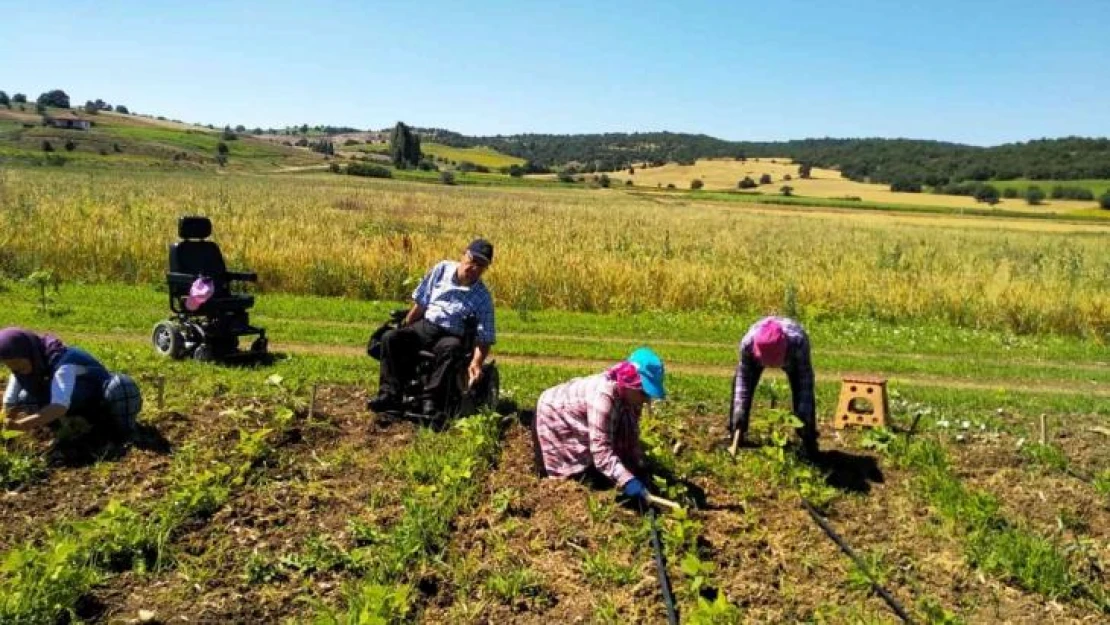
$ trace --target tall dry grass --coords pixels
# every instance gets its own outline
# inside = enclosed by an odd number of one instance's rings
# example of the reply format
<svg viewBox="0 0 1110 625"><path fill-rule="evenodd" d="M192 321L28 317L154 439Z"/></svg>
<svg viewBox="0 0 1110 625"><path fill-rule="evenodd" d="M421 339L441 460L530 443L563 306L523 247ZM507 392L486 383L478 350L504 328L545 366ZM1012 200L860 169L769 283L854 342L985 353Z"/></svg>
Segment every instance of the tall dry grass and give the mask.
<svg viewBox="0 0 1110 625"><path fill-rule="evenodd" d="M664 204L616 191L465 188L330 176L235 176L97 173L17 169L0 175L0 272L15 278L39 269L54 269L65 280L158 282L165 270L167 245L174 240L176 217L185 214L208 214L231 266L258 270L265 289L368 298L405 298L425 269L440 258L456 256L472 236L485 235L497 245L496 262L487 279L500 306L598 311L723 309L746 313L790 309L814 319L826 314L901 320L939 319L967 326L1006 328L1022 333L1055 332L1105 339L1110 331L1110 228L1086 227L1073 232L1029 231L1028 223L950 218L895 220L882 215L818 215L801 211L751 210L739 205L695 201Z"/></svg>

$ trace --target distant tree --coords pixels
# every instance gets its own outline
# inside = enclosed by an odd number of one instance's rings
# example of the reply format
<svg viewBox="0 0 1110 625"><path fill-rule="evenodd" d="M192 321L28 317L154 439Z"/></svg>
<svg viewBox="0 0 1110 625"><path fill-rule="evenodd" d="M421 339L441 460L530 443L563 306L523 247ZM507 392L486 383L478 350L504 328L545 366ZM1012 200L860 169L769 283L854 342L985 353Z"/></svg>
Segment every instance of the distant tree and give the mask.
<svg viewBox="0 0 1110 625"><path fill-rule="evenodd" d="M115 111L116 113L125 114L130 114L129 108L124 105L116 105L115 107Z"/></svg>
<svg viewBox="0 0 1110 625"><path fill-rule="evenodd" d="M517 164L509 165L508 171L508 175L512 177L518 178L522 177L525 173L525 168Z"/></svg>
<svg viewBox="0 0 1110 625"><path fill-rule="evenodd" d="M6 92L0 90L0 106L4 106L10 109L11 107L11 100Z"/></svg>
<svg viewBox="0 0 1110 625"><path fill-rule="evenodd" d="M759 184L763 185L772 183L772 179L771 174L763 173L760 178Z"/></svg>
<svg viewBox="0 0 1110 625"><path fill-rule="evenodd" d="M246 128L244 125L240 124L235 127L235 131L238 133L244 133L246 132Z"/></svg>
<svg viewBox="0 0 1110 625"><path fill-rule="evenodd" d="M812 166L807 163L799 163L798 175L800 179L809 179L811 176L811 172Z"/></svg>
<svg viewBox="0 0 1110 625"><path fill-rule="evenodd" d="M44 152L53 152L54 150L52 144L47 140L43 140L41 144L41 150Z"/></svg>
<svg viewBox="0 0 1110 625"><path fill-rule="evenodd" d="M344 146L347 146L356 145L360 143L358 140L347 138L343 143Z"/></svg>
<svg viewBox="0 0 1110 625"><path fill-rule="evenodd" d="M635 168L631 166L628 169L628 174L630 175L634 175L635 173Z"/></svg>
<svg viewBox="0 0 1110 625"><path fill-rule="evenodd" d="M11 99L13 103L27 103L28 101L26 95L22 93L13 94Z"/></svg>
<svg viewBox="0 0 1110 625"><path fill-rule="evenodd" d="M704 182L700 179L693 179L690 183L690 190L701 190L704 186Z"/></svg>
<svg viewBox="0 0 1110 625"><path fill-rule="evenodd" d="M892 192L913 193L920 193L922 189L921 183L915 180L905 178L897 179L891 183L890 189Z"/></svg>
<svg viewBox="0 0 1110 625"><path fill-rule="evenodd" d="M237 140L238 136L233 132L229 125L225 127L220 137L225 141Z"/></svg>
<svg viewBox="0 0 1110 625"><path fill-rule="evenodd" d="M992 206L996 204L1000 201L1000 194L997 188L991 185L983 184L976 189L973 196L977 202L982 202Z"/></svg>
<svg viewBox="0 0 1110 625"><path fill-rule="evenodd" d="M409 166L417 166L422 156L419 136L414 133L406 124L398 121L390 135L390 150L391 158L395 167L403 169Z"/></svg>
<svg viewBox="0 0 1110 625"><path fill-rule="evenodd" d="M306 147L310 144L309 143L307 139L302 137L296 141L294 145L298 147Z"/></svg>
<svg viewBox="0 0 1110 625"><path fill-rule="evenodd" d="M307 124L303 124L300 128L300 133L303 134L307 134L308 132L308 126Z"/></svg>
<svg viewBox="0 0 1110 625"><path fill-rule="evenodd" d="M741 189L750 189L755 188L759 185L749 176L747 176L739 182L738 187Z"/></svg>
<svg viewBox="0 0 1110 625"><path fill-rule="evenodd" d="M786 181L791 181L792 179L792 175L790 174L786 174L783 176L783 180Z"/></svg>
<svg viewBox="0 0 1110 625"><path fill-rule="evenodd" d="M108 111L112 111L112 106L103 100L98 98L94 103L98 110Z"/></svg>
<svg viewBox="0 0 1110 625"><path fill-rule="evenodd" d="M745 154L742 153L736 156L735 155L735 160L741 162L746 162L747 158Z"/></svg>
<svg viewBox="0 0 1110 625"><path fill-rule="evenodd" d="M432 159L426 158L422 158L418 165L418 169L422 171L438 171L438 167Z"/></svg>
<svg viewBox="0 0 1110 625"><path fill-rule="evenodd" d="M1100 207L1105 210L1110 210L1110 191L1108 191L1100 197Z"/></svg>
<svg viewBox="0 0 1110 625"><path fill-rule="evenodd" d="M44 93L38 97L37 101L40 105L60 108L70 108L70 98L65 92L59 89L55 89Z"/></svg>
<svg viewBox="0 0 1110 625"><path fill-rule="evenodd" d="M793 186L785 185L780 188L780 192L783 196L790 197L793 192Z"/></svg>
<svg viewBox="0 0 1110 625"><path fill-rule="evenodd" d="M557 181L565 183L571 183L575 182L574 175L572 172L566 170L560 171L557 175Z"/></svg>
<svg viewBox="0 0 1110 625"><path fill-rule="evenodd" d="M1026 189L1025 197L1026 202L1030 205L1040 205L1045 198L1045 193L1039 186L1031 186Z"/></svg>
<svg viewBox="0 0 1110 625"><path fill-rule="evenodd" d="M677 186L673 183L668 183L666 186L667 189L675 189L676 187Z"/></svg>
<svg viewBox="0 0 1110 625"><path fill-rule="evenodd" d="M95 102L91 101L87 101L83 107L84 113L92 115L98 114L101 109Z"/></svg>
<svg viewBox="0 0 1110 625"><path fill-rule="evenodd" d="M445 185L455 185L456 181L454 172L448 170L440 171L440 182Z"/></svg>
<svg viewBox="0 0 1110 625"><path fill-rule="evenodd" d="M229 146L225 142L221 141L217 143L217 153L220 155L225 155L225 156L229 154Z"/></svg>
<svg viewBox="0 0 1110 625"><path fill-rule="evenodd" d="M625 186L633 186L633 181L630 179L626 179L625 182Z"/></svg>
<svg viewBox="0 0 1110 625"><path fill-rule="evenodd" d="M329 166L329 172L339 174L341 171L340 165L336 162L332 162Z"/></svg>
<svg viewBox="0 0 1110 625"><path fill-rule="evenodd" d="M70 140L67 140L64 146L66 150L71 152L76 149L77 145L74 141Z"/></svg>
<svg viewBox="0 0 1110 625"><path fill-rule="evenodd" d="M611 180L606 173L602 173L598 179L598 183L601 187L605 188L609 188L611 184Z"/></svg>

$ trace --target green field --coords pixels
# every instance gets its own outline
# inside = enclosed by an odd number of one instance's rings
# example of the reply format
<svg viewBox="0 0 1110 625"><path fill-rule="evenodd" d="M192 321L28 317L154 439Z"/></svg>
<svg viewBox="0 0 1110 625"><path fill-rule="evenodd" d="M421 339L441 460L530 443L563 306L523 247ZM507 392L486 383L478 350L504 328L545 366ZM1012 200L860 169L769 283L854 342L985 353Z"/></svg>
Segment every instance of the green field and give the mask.
<svg viewBox="0 0 1110 625"><path fill-rule="evenodd" d="M1101 179L1075 180L1036 180L1017 179L1006 181L994 181L990 183L1001 191L1010 188L1022 193L1031 186L1039 186L1047 195L1054 186L1077 187L1091 190L1096 199L1107 193L1110 193L1110 180Z"/></svg>
<svg viewBox="0 0 1110 625"><path fill-rule="evenodd" d="M493 170L512 165L523 165L525 161L519 158L504 154L492 149L484 147L458 148L433 142L422 142L421 147L422 152L434 158L459 163L464 161L488 167ZM344 146L339 149L375 153L389 153L389 147L388 143L375 143L377 144Z"/></svg>

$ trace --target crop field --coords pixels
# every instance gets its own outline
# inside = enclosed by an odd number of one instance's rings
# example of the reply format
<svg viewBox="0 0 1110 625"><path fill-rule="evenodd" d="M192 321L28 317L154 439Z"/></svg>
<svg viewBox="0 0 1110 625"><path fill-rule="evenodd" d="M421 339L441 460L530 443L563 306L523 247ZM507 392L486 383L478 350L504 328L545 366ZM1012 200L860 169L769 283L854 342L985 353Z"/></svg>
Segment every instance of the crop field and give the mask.
<svg viewBox="0 0 1110 625"><path fill-rule="evenodd" d="M501 153L493 149L484 147L459 148L433 142L423 142L420 147L423 153L435 158L460 163L466 161L493 169L514 165L524 165L524 159ZM338 147L343 151L389 153L389 147L387 142Z"/></svg>
<svg viewBox="0 0 1110 625"><path fill-rule="evenodd" d="M763 174L770 174L773 183L752 189L767 195L779 195L782 186L792 186L794 195L812 198L841 199L855 197L863 201L896 204L907 204L956 208L984 208L971 197L921 193L897 193L890 191L889 185L860 183L843 178L837 170L814 168L809 179L798 179L798 166L786 158L759 158L742 162L731 159L700 159L693 165L681 165L670 163L659 167L635 168L632 176L626 171L609 173L609 177L623 185L627 179L640 186L657 187L672 184L679 189L689 189L692 180L701 179L706 190L735 190L740 180L747 176L758 182ZM1001 209L1033 212L1066 214L1081 209L1097 207L1097 202L1065 200L1046 200L1041 206L1029 206L1024 199L1001 199L997 206ZM1030 183L1026 182L994 183L1001 190L1010 185L1023 192ZM1080 181L1078 186L1096 188L1108 186L1104 181ZM1047 194L1053 183L1039 183ZM784 180L788 174L792 180Z"/></svg>
<svg viewBox="0 0 1110 625"><path fill-rule="evenodd" d="M95 172L12 168L0 173L0 304L6 324L54 332L142 382L144 438L129 448L98 440L73 420L56 435L0 436L0 622L329 623L665 623L647 519L605 490L574 481L540 481L531 474L530 412L542 390L571 377L601 371L641 345L651 345L667 362L669 398L645 412L641 432L659 494L683 503L682 511L659 511L659 528L683 623L898 623L870 583L877 580L917 623L1097 623L1110 618L1110 368L1105 349L1110 322L1110 225L1059 220L906 214L745 204L616 190L457 187L343 176ZM497 411L462 419L444 432L377 420L364 406L376 389L377 365L364 352L366 337L407 296L424 270L480 233L498 246L487 280L497 302L502 399ZM256 270L262 277L251 319L269 330L274 361L244 367L161 360L149 348L150 327L168 314L162 273L178 214L208 214L231 267ZM734 459L725 451L728 399L738 340L750 323L769 311L796 315L813 336L822 454L810 462L795 457L786 380L770 372L758 389L750 442ZM893 417L885 429L837 431L830 427L841 376L854 371L888 377ZM813 505L861 558L858 567L818 528L802 504Z"/></svg>

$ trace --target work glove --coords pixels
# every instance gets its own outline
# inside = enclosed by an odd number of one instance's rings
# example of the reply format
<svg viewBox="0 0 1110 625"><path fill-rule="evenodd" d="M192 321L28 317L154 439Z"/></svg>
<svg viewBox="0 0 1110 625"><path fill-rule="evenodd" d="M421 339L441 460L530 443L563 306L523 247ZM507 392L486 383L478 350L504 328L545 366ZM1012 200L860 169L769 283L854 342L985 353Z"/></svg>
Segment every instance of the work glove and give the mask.
<svg viewBox="0 0 1110 625"><path fill-rule="evenodd" d="M648 494L647 488L642 481L637 478L632 478L623 486L622 494L627 497L632 498L646 499Z"/></svg>

